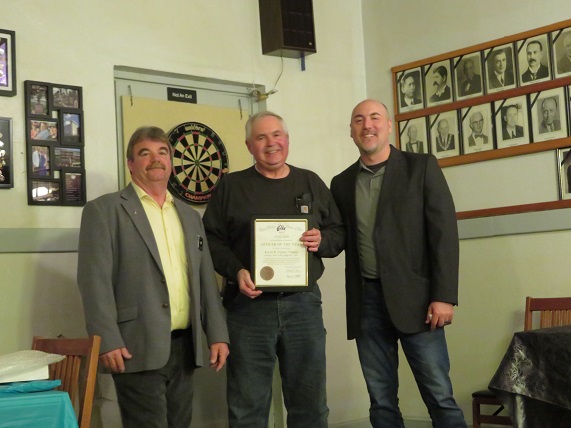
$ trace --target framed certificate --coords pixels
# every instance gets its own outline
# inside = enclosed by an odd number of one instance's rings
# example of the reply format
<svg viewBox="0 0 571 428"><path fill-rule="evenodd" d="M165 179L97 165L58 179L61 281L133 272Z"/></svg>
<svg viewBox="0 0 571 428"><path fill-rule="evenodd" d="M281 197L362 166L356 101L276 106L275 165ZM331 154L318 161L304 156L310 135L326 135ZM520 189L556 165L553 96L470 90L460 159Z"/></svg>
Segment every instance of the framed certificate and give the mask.
<svg viewBox="0 0 571 428"><path fill-rule="evenodd" d="M295 291L305 291L309 290L308 259L307 247L300 241L301 235L308 230L308 218L301 216L282 216L276 217L252 218L252 257L253 267L251 273L253 282L258 290L267 291L288 292Z"/></svg>

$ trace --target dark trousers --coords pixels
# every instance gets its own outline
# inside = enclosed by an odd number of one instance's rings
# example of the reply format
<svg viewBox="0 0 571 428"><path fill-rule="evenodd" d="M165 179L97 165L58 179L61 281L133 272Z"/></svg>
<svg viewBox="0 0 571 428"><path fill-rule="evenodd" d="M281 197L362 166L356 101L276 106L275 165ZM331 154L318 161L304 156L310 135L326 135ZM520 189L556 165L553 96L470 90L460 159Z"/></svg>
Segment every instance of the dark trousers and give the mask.
<svg viewBox="0 0 571 428"><path fill-rule="evenodd" d="M166 365L160 369L134 373L113 374L115 385L124 428L182 428L190 426L192 415L193 377L195 366L194 360L191 328L181 334L172 336L170 357Z"/></svg>

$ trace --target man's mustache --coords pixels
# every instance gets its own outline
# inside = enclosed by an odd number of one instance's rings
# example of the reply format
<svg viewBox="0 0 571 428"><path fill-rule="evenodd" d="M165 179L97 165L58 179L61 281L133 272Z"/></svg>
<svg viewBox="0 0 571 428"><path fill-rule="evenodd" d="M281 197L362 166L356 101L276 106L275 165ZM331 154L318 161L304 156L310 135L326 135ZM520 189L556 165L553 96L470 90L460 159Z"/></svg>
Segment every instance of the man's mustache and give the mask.
<svg viewBox="0 0 571 428"><path fill-rule="evenodd" d="M146 170L155 169L159 168L165 170L166 170L166 167L161 163L156 161L154 162L146 168Z"/></svg>

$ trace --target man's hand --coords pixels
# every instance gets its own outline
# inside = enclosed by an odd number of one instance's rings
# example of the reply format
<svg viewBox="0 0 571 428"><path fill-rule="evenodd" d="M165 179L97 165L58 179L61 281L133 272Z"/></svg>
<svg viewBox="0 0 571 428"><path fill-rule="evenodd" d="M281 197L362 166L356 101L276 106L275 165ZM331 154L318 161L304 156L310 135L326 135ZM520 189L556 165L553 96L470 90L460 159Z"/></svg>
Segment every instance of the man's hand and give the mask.
<svg viewBox="0 0 571 428"><path fill-rule="evenodd" d="M301 235L300 241L306 246L308 251L313 252L317 252L321 241L321 234L319 229L312 228Z"/></svg>
<svg viewBox="0 0 571 428"><path fill-rule="evenodd" d="M124 360L133 358L129 352L126 347L116 349L100 355L99 359L102 365L109 370L114 373L123 373L125 370Z"/></svg>
<svg viewBox="0 0 571 428"><path fill-rule="evenodd" d="M255 285L252 280L249 271L245 269L241 269L237 275L237 279L239 287L241 293L247 296L252 299L258 297L263 292L260 290L256 290Z"/></svg>
<svg viewBox="0 0 571 428"><path fill-rule="evenodd" d="M215 368L216 372L220 371L223 367L229 354L228 344L223 342L220 342L211 344L210 353L210 367Z"/></svg>
<svg viewBox="0 0 571 428"><path fill-rule="evenodd" d="M432 331L437 327L442 327L451 324L454 314L454 309L452 304L443 302L432 302L429 306L425 323L430 325Z"/></svg>

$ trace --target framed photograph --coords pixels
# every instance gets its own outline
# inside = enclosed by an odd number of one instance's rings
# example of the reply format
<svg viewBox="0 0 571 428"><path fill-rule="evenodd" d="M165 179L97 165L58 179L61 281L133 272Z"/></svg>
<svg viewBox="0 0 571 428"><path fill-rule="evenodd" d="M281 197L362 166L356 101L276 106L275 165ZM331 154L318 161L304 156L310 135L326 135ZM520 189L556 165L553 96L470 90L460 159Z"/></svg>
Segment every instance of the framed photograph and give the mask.
<svg viewBox="0 0 571 428"><path fill-rule="evenodd" d="M31 179L29 185L31 191L28 196L28 205L61 205L60 180L53 180Z"/></svg>
<svg viewBox="0 0 571 428"><path fill-rule="evenodd" d="M491 48L484 51L484 57L486 72L486 81L488 93L514 88L516 87L515 70L515 59L514 57L513 44L507 44Z"/></svg>
<svg viewBox="0 0 571 428"><path fill-rule="evenodd" d="M81 171L64 168L62 171L62 177L63 189L62 193L63 199L63 205L69 205L82 206L86 203L85 188L84 171Z"/></svg>
<svg viewBox="0 0 571 428"><path fill-rule="evenodd" d="M28 124L28 132L29 140L34 141L41 141L58 142L58 121L54 119L29 119Z"/></svg>
<svg viewBox="0 0 571 428"><path fill-rule="evenodd" d="M53 159L53 165L55 169L70 168L83 168L83 154L81 148L68 147L56 146L53 151L54 152Z"/></svg>
<svg viewBox="0 0 571 428"><path fill-rule="evenodd" d="M571 27L557 30L551 33L554 70L555 77L557 78L571 75Z"/></svg>
<svg viewBox="0 0 571 428"><path fill-rule="evenodd" d="M518 54L518 74L520 86L527 85L544 81L551 79L551 72L550 49L547 33L539 36L526 39L516 42L516 46Z"/></svg>
<svg viewBox="0 0 571 428"><path fill-rule="evenodd" d="M14 96L17 94L16 73L16 62L15 39L15 32L13 31L0 29L0 96Z"/></svg>
<svg viewBox="0 0 571 428"><path fill-rule="evenodd" d="M31 177L37 177L52 178L52 172L53 172L51 160L51 147L47 145L31 145L31 153L29 169Z"/></svg>
<svg viewBox="0 0 571 428"><path fill-rule="evenodd" d="M0 117L0 189L5 188L14 188L13 173L14 169L13 164L12 122L12 118Z"/></svg>
<svg viewBox="0 0 571 428"><path fill-rule="evenodd" d="M70 86L63 86L54 85L52 88L52 108L57 109L64 108L77 110L82 108L82 92L80 87Z"/></svg>
<svg viewBox="0 0 571 428"><path fill-rule="evenodd" d="M429 153L429 143L425 116L413 119L399 122L399 136L400 148L402 151L418 153Z"/></svg>
<svg viewBox="0 0 571 428"><path fill-rule="evenodd" d="M557 165L559 173L559 181L560 199L571 199L571 148L561 148L557 150Z"/></svg>
<svg viewBox="0 0 571 428"><path fill-rule="evenodd" d="M457 110L446 112L429 116L429 122L431 142L431 152L437 159L460 155L460 145Z"/></svg>
<svg viewBox="0 0 571 428"><path fill-rule="evenodd" d="M399 108L400 113L420 109L424 107L423 98L422 78L421 67L404 71L397 74L397 87L399 92L398 96Z"/></svg>
<svg viewBox="0 0 571 428"><path fill-rule="evenodd" d="M59 112L61 136L61 140L62 144L75 145L83 145L83 137L82 114L81 112L75 112L62 109Z"/></svg>
<svg viewBox="0 0 571 428"><path fill-rule="evenodd" d="M519 96L494 103L494 120L496 132L496 139L498 149L530 143L528 119L528 108L526 95Z"/></svg>
<svg viewBox="0 0 571 428"><path fill-rule="evenodd" d="M428 107L449 103L453 102L451 63L450 59L438 62L423 67L423 73L424 77L426 98Z"/></svg>
<svg viewBox="0 0 571 428"><path fill-rule="evenodd" d="M461 110L461 116L463 143L463 154L475 153L494 149L494 137L492 115L492 109L491 104L484 104L465 108Z"/></svg>
<svg viewBox="0 0 571 428"><path fill-rule="evenodd" d="M531 114L531 126L533 133L533 141L537 142L566 137L568 134L566 108L566 101L564 93L564 88L560 87L536 93L529 94L529 98Z"/></svg>
<svg viewBox="0 0 571 428"><path fill-rule="evenodd" d="M47 85L30 81L25 81L25 92L26 108L27 114L37 116L44 116L49 117L50 113L49 110L48 93L49 89Z"/></svg>
<svg viewBox="0 0 571 428"><path fill-rule="evenodd" d="M461 100L483 95L484 91L482 67L482 55L480 51L476 53L468 54L453 59L453 64L455 80L456 98L457 100Z"/></svg>

